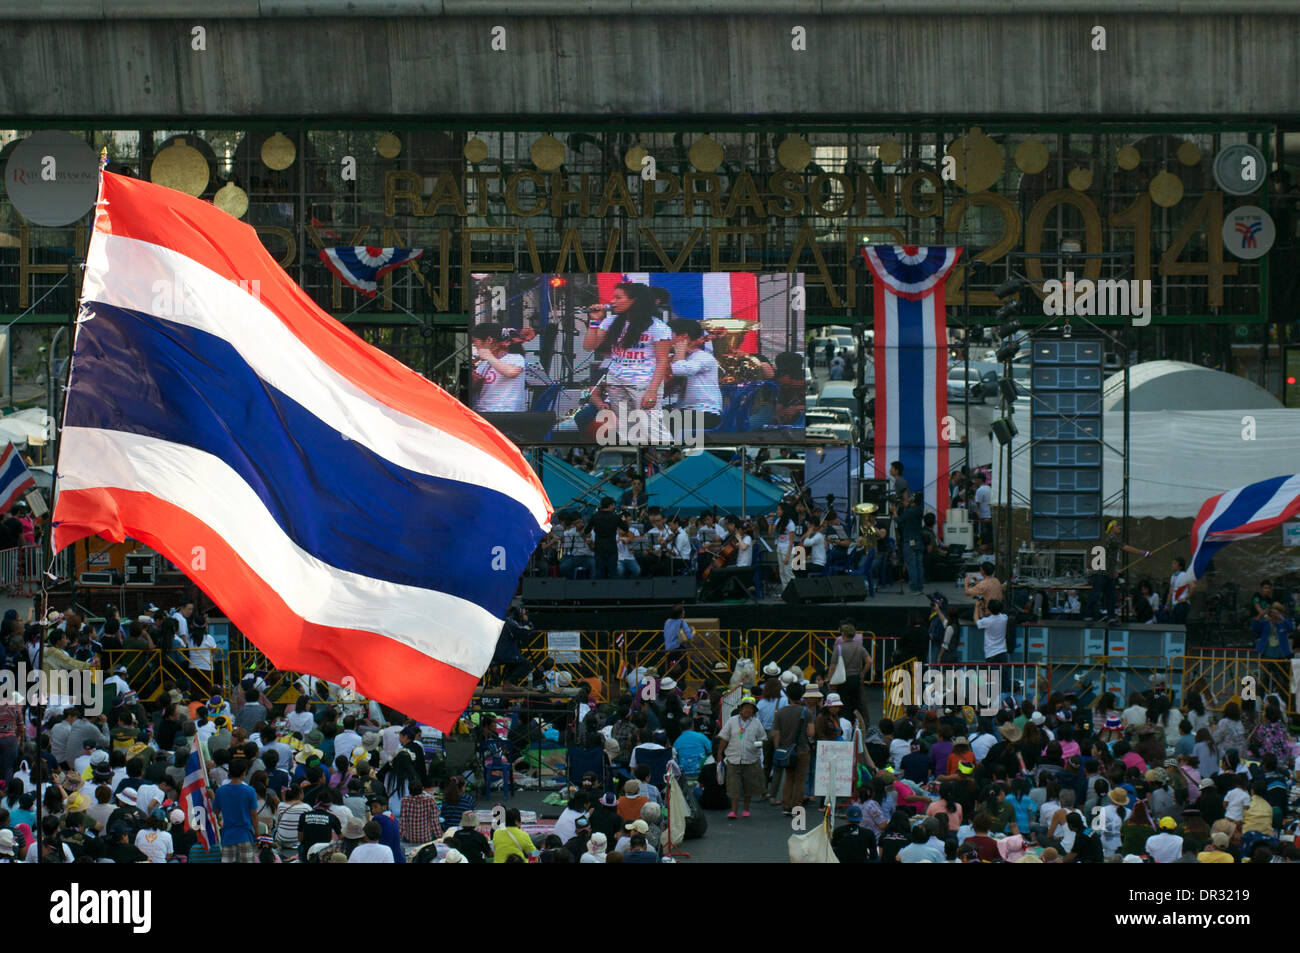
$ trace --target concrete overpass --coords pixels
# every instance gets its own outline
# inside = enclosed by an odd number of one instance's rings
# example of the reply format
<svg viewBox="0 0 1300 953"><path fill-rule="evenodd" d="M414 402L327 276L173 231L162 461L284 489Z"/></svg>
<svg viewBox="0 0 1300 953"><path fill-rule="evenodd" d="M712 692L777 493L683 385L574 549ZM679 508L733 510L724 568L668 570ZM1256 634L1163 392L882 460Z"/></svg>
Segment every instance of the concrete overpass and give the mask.
<svg viewBox="0 0 1300 953"><path fill-rule="evenodd" d="M424 120L601 120L693 116L806 121L969 118L1114 120L1171 119L1300 119L1300 4L1293 0L1183 0L1174 4L1131 0L790 0L165 0L149 2L0 0L0 121L74 122L79 119L184 117L197 120L299 117L315 121L365 121L387 116ZM192 49L195 26L204 27L205 51ZM1105 51L1094 50L1094 27L1105 28ZM493 50L494 27L504 27L504 50ZM794 50L796 27L804 30L806 50Z"/></svg>

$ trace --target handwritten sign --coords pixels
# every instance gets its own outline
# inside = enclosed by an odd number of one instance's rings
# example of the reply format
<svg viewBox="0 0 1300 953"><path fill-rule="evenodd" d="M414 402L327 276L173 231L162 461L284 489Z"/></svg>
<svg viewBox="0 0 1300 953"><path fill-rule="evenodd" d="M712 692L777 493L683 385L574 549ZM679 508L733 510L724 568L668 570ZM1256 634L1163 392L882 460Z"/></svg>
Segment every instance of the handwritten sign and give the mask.
<svg viewBox="0 0 1300 953"><path fill-rule="evenodd" d="M852 742L818 741L817 746L814 785L814 795L824 797L846 797L852 794L853 767L854 761Z"/></svg>

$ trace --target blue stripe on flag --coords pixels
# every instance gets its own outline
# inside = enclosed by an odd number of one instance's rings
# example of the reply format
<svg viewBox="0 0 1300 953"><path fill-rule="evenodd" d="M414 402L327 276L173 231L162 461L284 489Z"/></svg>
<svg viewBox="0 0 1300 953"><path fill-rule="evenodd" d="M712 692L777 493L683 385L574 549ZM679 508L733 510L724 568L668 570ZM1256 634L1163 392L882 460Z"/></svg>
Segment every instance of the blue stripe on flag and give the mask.
<svg viewBox="0 0 1300 953"><path fill-rule="evenodd" d="M65 425L136 433L205 451L226 463L253 489L277 523L299 547L329 565L367 577L454 594L495 613L513 597L517 578L542 533L525 507L512 498L483 487L418 473L394 464L355 441L348 440L309 411L260 379L228 342L212 334L135 312L92 302L93 319L80 324L73 385L69 391ZM492 571L492 550L499 545L505 549L508 570ZM519 535L521 525L533 531Z"/></svg>
<svg viewBox="0 0 1300 953"><path fill-rule="evenodd" d="M899 432L897 436L899 447L899 459L904 465L904 476L914 493L924 495L926 485L934 479L934 475L925 472L926 452L926 420L934 414L933 401L926 401L925 372L928 353L925 347L923 321L925 300L913 301L900 297L896 299L898 313L898 340Z"/></svg>
<svg viewBox="0 0 1300 953"><path fill-rule="evenodd" d="M706 314L703 274L682 273L650 273L647 282L650 286L664 288L670 295L669 307L676 316L683 319L700 320L706 318L726 317L729 313L729 293L726 302L727 311L719 314L716 306Z"/></svg>

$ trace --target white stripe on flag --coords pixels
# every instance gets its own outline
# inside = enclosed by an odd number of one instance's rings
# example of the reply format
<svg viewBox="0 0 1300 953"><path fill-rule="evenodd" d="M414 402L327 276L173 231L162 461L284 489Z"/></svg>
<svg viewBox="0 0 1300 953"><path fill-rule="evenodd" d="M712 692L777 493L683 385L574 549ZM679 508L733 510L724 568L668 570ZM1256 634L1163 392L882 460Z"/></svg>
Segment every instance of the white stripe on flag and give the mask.
<svg viewBox="0 0 1300 953"><path fill-rule="evenodd" d="M499 631L503 621L475 604L447 593L378 580L333 567L303 551L281 529L254 491L225 462L200 450L136 434L68 426L62 433L61 466L60 491L106 487L145 492L187 511L218 534L278 594L295 614L320 625L368 631L393 639L425 655L470 673L483 672L490 663L496 640L478 635Z"/></svg>
<svg viewBox="0 0 1300 953"><path fill-rule="evenodd" d="M261 379L285 394L334 429L395 464L417 472L494 489L526 506L541 526L546 524L544 505L536 489L500 459L386 405L355 386L318 357L269 309L249 292L180 253L135 239L98 233L88 251L82 299L138 311L209 333L226 340ZM157 313L154 286L163 281L170 310L176 311L173 290L179 289L186 305L181 314Z"/></svg>

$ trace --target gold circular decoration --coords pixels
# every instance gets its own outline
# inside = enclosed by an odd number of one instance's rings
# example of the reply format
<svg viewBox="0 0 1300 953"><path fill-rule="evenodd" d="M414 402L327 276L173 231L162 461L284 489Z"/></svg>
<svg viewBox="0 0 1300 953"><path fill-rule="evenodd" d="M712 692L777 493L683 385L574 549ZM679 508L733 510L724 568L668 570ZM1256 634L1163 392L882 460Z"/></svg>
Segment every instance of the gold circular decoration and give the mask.
<svg viewBox="0 0 1300 953"><path fill-rule="evenodd" d="M209 165L202 153L179 138L156 155L150 169L150 181L196 197L206 190L210 177Z"/></svg>
<svg viewBox="0 0 1300 953"><path fill-rule="evenodd" d="M467 140L464 147L463 152L465 159L471 163L478 163L483 161L488 155L488 146L484 141L476 137Z"/></svg>
<svg viewBox="0 0 1300 953"><path fill-rule="evenodd" d="M1127 144L1120 148L1116 155L1117 166L1122 170L1130 171L1135 169L1140 165L1141 157L1139 150L1131 144Z"/></svg>
<svg viewBox="0 0 1300 953"><path fill-rule="evenodd" d="M1195 142L1186 141L1179 146L1176 152L1177 159L1182 165L1191 167L1198 166L1201 160L1201 151Z"/></svg>
<svg viewBox="0 0 1300 953"><path fill-rule="evenodd" d="M901 160L903 152L902 145L895 140L889 139L880 144L878 148L878 156L881 162L886 165L895 165Z"/></svg>
<svg viewBox="0 0 1300 953"><path fill-rule="evenodd" d="M803 170L811 160L811 147L803 137L798 135L791 135L782 140L777 149L777 158L782 167L788 170L798 172Z"/></svg>
<svg viewBox="0 0 1300 953"><path fill-rule="evenodd" d="M1093 179L1093 175L1090 169L1078 166L1071 170L1067 177L1070 188L1078 192L1083 192L1092 186Z"/></svg>
<svg viewBox="0 0 1300 953"><path fill-rule="evenodd" d="M261 157L264 164L272 170L279 171L286 169L293 164L296 157L296 147L291 139L281 133L277 132L263 143L261 150Z"/></svg>
<svg viewBox="0 0 1300 953"><path fill-rule="evenodd" d="M688 157L691 163L697 171L707 173L716 171L721 165L724 157L723 147L709 136L705 136L693 142L688 151Z"/></svg>
<svg viewBox="0 0 1300 953"><path fill-rule="evenodd" d="M637 144L628 149L624 156L625 167L630 171L639 173L643 169L642 161L648 154L647 150L641 145Z"/></svg>
<svg viewBox="0 0 1300 953"><path fill-rule="evenodd" d="M982 132L979 127L972 127L968 133L954 140L947 147L946 154L956 160L953 181L970 193L985 191L998 182L1004 171L1004 157L1000 146Z"/></svg>
<svg viewBox="0 0 1300 953"><path fill-rule="evenodd" d="M1018 168L1026 174L1036 174L1043 171L1047 167L1049 160L1049 152L1047 146L1036 140L1030 139L1022 142L1017 146L1014 155L1014 160Z"/></svg>
<svg viewBox="0 0 1300 953"><path fill-rule="evenodd" d="M385 133L379 137L376 143L376 151L383 159L392 159L398 156L401 150L401 142L398 136L391 133Z"/></svg>
<svg viewBox="0 0 1300 953"><path fill-rule="evenodd" d="M1180 179L1175 175L1167 171L1161 171L1151 181L1149 185L1149 194L1156 205L1167 208L1177 205L1183 195L1184 188Z"/></svg>
<svg viewBox="0 0 1300 953"><path fill-rule="evenodd" d="M238 220L243 217L248 208L249 200L245 191L234 183L228 182L215 193L213 200L215 206Z"/></svg>
<svg viewBox="0 0 1300 953"><path fill-rule="evenodd" d="M537 169L544 171L553 171L558 169L564 161L565 151L565 146L560 140L550 135L543 135L534 141L530 149L530 158Z"/></svg>

